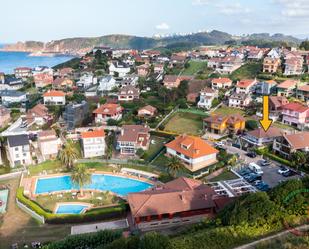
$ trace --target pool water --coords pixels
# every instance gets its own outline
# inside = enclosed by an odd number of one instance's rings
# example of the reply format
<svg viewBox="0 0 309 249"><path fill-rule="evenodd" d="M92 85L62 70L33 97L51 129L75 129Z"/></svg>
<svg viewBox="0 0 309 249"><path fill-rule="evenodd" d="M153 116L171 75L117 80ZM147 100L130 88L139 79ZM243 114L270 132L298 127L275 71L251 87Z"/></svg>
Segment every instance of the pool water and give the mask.
<svg viewBox="0 0 309 249"><path fill-rule="evenodd" d="M6 211L6 207L7 205L9 190L7 189L3 189L5 190L0 190L0 200L2 203L2 205L0 207L0 214L3 213L7 212Z"/></svg>
<svg viewBox="0 0 309 249"><path fill-rule="evenodd" d="M83 189L87 190L94 190L109 191L113 192L118 195L122 196L126 196L130 193L143 191L153 186L146 182L141 181L129 178L122 177L110 175L100 174L93 174L91 178L91 184L84 186ZM60 177L39 178L36 185L35 194L42 194L47 193L64 191L71 190L75 190L79 189L78 185L72 183L70 176L58 176Z"/></svg>
<svg viewBox="0 0 309 249"><path fill-rule="evenodd" d="M81 214L85 209L89 207L88 205L76 204L59 204L55 212L57 214Z"/></svg>

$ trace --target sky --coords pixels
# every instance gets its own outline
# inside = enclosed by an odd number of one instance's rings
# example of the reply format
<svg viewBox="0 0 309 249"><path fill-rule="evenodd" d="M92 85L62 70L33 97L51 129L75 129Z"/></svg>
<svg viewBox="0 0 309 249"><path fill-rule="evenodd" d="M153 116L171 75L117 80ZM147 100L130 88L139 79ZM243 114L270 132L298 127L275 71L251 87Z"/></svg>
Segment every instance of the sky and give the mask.
<svg viewBox="0 0 309 249"><path fill-rule="evenodd" d="M187 33L203 30L211 31L215 29L238 35L253 33L281 33L295 35L308 34L309 8L309 0L1 0L0 43L6 43L29 40L47 41L71 37L91 37L112 34L126 34L142 36L152 36L156 34Z"/></svg>

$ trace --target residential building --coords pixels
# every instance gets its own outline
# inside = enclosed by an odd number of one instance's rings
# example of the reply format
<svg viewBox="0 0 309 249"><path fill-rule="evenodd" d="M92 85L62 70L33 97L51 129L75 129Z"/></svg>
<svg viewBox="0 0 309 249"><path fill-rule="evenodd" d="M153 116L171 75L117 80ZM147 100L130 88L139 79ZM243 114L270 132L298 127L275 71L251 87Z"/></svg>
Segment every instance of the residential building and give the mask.
<svg viewBox="0 0 309 249"><path fill-rule="evenodd" d="M214 78L214 80L213 78L211 82L212 86L212 89L226 89L231 87L232 85L232 80L231 80L228 78Z"/></svg>
<svg viewBox="0 0 309 249"><path fill-rule="evenodd" d="M19 67L14 69L14 74L16 78L20 78L25 79L32 76L32 68L26 67Z"/></svg>
<svg viewBox="0 0 309 249"><path fill-rule="evenodd" d="M24 83L22 79L21 78L9 77L5 77L3 81L0 81L0 90L17 90L21 89L24 85Z"/></svg>
<svg viewBox="0 0 309 249"><path fill-rule="evenodd" d="M93 85L97 84L97 77L95 77L92 73L86 72L87 73L83 73L79 80L76 82L76 86L81 89L86 89L92 86Z"/></svg>
<svg viewBox="0 0 309 249"><path fill-rule="evenodd" d="M138 99L139 99L140 94L140 90L139 89L134 87L135 86L125 86L121 88L118 93L118 100L121 101L132 101Z"/></svg>
<svg viewBox="0 0 309 249"><path fill-rule="evenodd" d="M102 92L106 91L110 91L114 88L117 87L116 80L113 76L109 75L104 77L99 81L99 85L98 90Z"/></svg>
<svg viewBox="0 0 309 249"><path fill-rule="evenodd" d="M283 136L278 138L279 139L274 140L273 147L273 151L281 156L282 156L286 158L290 158L294 152L299 151L305 152L309 153L309 132L298 132L300 133L290 134L283 134Z"/></svg>
<svg viewBox="0 0 309 249"><path fill-rule="evenodd" d="M282 123L286 124L302 129L306 127L309 127L309 107L303 105L296 102L292 102L288 104L283 106L282 107Z"/></svg>
<svg viewBox="0 0 309 249"><path fill-rule="evenodd" d="M238 114L233 114L229 115L213 115L204 119L203 122L203 126L205 131L217 134L225 134L223 133L237 134L242 133L245 129L245 118Z"/></svg>
<svg viewBox="0 0 309 249"><path fill-rule="evenodd" d="M239 94L243 93L244 94L248 94L253 91L254 87L257 82L257 80L255 79L244 79L246 80L241 80L237 82L236 87L236 93Z"/></svg>
<svg viewBox="0 0 309 249"><path fill-rule="evenodd" d="M256 49L254 50L250 50L247 55L247 60L252 61L258 61L262 59L264 54L262 50L260 49Z"/></svg>
<svg viewBox="0 0 309 249"><path fill-rule="evenodd" d="M27 101L27 97L26 93L18 91L12 90L0 90L0 98L2 102L3 105L7 106L14 103L23 103Z"/></svg>
<svg viewBox="0 0 309 249"><path fill-rule="evenodd" d="M64 77L58 77L53 81L52 86L55 89L59 89L72 88L74 86L74 82L70 78Z"/></svg>
<svg viewBox="0 0 309 249"><path fill-rule="evenodd" d="M156 63L154 66L154 73L156 73L160 74L164 73L164 64L162 64Z"/></svg>
<svg viewBox="0 0 309 249"><path fill-rule="evenodd" d="M73 69L69 67L64 67L66 68L62 68L58 70L58 75L60 78L64 78L72 76L74 72L74 69Z"/></svg>
<svg viewBox="0 0 309 249"><path fill-rule="evenodd" d="M274 93L275 93L276 89L277 82L273 80L269 80L265 81L262 81L257 83L255 87L255 93L261 95L270 95Z"/></svg>
<svg viewBox="0 0 309 249"><path fill-rule="evenodd" d="M119 153L123 155L134 156L137 150L139 149L148 150L150 142L150 136L149 132L150 130L147 126L139 125L123 125L121 129L121 133L120 134L117 138L117 149L121 152Z"/></svg>
<svg viewBox="0 0 309 249"><path fill-rule="evenodd" d="M11 118L10 114L10 110L5 107L1 105L0 106L0 127L2 128L6 126L9 122Z"/></svg>
<svg viewBox="0 0 309 249"><path fill-rule="evenodd" d="M213 100L217 97L218 97L218 94L216 90L214 90L211 88L206 87L200 91L200 97L199 101L197 105L199 108L203 108L208 110L211 109Z"/></svg>
<svg viewBox="0 0 309 249"><path fill-rule="evenodd" d="M279 129L275 127L270 127L267 131L266 133L263 128L258 128L254 130L246 132L246 134L245 135L241 137L242 141L243 147L258 147L256 148L264 147L273 143L274 140L277 139L282 136L282 131Z"/></svg>
<svg viewBox="0 0 309 249"><path fill-rule="evenodd" d="M282 96L269 96L269 108L271 112L275 112L279 111L281 112L283 106L289 103L288 99L286 97Z"/></svg>
<svg viewBox="0 0 309 249"><path fill-rule="evenodd" d="M44 73L38 73L33 75L35 86L38 88L42 88L52 84L54 80L53 75L48 72Z"/></svg>
<svg viewBox="0 0 309 249"><path fill-rule="evenodd" d="M11 136L7 137L6 152L7 150L7 157L12 168L19 166L24 165L24 166L32 164L32 161L30 149L29 139L27 135L14 135L16 136Z"/></svg>
<svg viewBox="0 0 309 249"><path fill-rule="evenodd" d="M170 61L170 63L172 63L174 65L181 64L185 64L186 60L187 60L187 56L186 55L178 54L172 54Z"/></svg>
<svg viewBox="0 0 309 249"><path fill-rule="evenodd" d="M285 61L285 69L283 74L286 75L301 75L303 72L303 68L304 60L302 56L294 56L296 57L286 58Z"/></svg>
<svg viewBox="0 0 309 249"><path fill-rule="evenodd" d="M176 75L165 75L163 82L164 86L169 89L176 88L180 85L180 78Z"/></svg>
<svg viewBox="0 0 309 249"><path fill-rule="evenodd" d="M300 81L292 80L286 80L277 86L277 95L280 96L290 97L294 95L295 91L296 88L299 82Z"/></svg>
<svg viewBox="0 0 309 249"><path fill-rule="evenodd" d="M119 120L122 118L123 106L122 108L119 104L107 103L102 105L98 104L98 108L95 110L93 112L95 119L95 123L103 124L104 123L111 119L115 120Z"/></svg>
<svg viewBox="0 0 309 249"><path fill-rule="evenodd" d="M303 101L309 104L309 83L308 85L304 85L297 88L296 92L296 96L298 99Z"/></svg>
<svg viewBox="0 0 309 249"><path fill-rule="evenodd" d="M147 77L149 75L150 71L150 65L148 64L143 64L139 66L137 66L137 72L138 76L143 77Z"/></svg>
<svg viewBox="0 0 309 249"><path fill-rule="evenodd" d="M44 105L65 105L66 101L65 100L65 95L66 95L63 91L53 90L49 90L43 94L43 97Z"/></svg>
<svg viewBox="0 0 309 249"><path fill-rule="evenodd" d="M233 200L233 198L217 195L214 189L198 180L181 177L158 187L136 193L130 193L127 198L129 205L134 226L141 231L145 231L168 228L170 229L175 226L180 226L200 222L206 219L213 219L217 213Z"/></svg>
<svg viewBox="0 0 309 249"><path fill-rule="evenodd" d="M120 78L117 78L116 83L119 88L126 86L136 86L138 82L139 77L138 76L134 74L130 74L130 75L123 76L123 77L119 79Z"/></svg>
<svg viewBox="0 0 309 249"><path fill-rule="evenodd" d="M33 123L34 123L41 126L45 124L51 124L53 117L51 114L49 114L48 108L42 104L38 104L31 109L27 111L26 116L27 122L29 125Z"/></svg>
<svg viewBox="0 0 309 249"><path fill-rule="evenodd" d="M80 102L82 103L70 103L65 106L65 109L63 113L63 118L64 120L68 130L71 130L77 127L82 125L83 121L87 119L89 115L89 106L87 102L85 101Z"/></svg>
<svg viewBox="0 0 309 249"><path fill-rule="evenodd" d="M61 140L56 136L56 132L53 130L45 130L47 131L42 131L38 133L38 148L44 161L54 159L57 157L61 144Z"/></svg>
<svg viewBox="0 0 309 249"><path fill-rule="evenodd" d="M276 73L279 68L281 63L280 58L281 57L276 58L278 57L271 57L267 56L269 57L265 57L263 63L263 72L266 73Z"/></svg>
<svg viewBox="0 0 309 249"><path fill-rule="evenodd" d="M152 117L156 115L157 111L158 110L154 107L150 105L146 105L148 106L145 106L139 109L138 112L138 116L141 117Z"/></svg>
<svg viewBox="0 0 309 249"><path fill-rule="evenodd" d="M242 59L238 57L234 56L227 56L222 58L220 57L212 58L208 60L208 67L212 68L216 71L215 72L222 74L230 74L242 66Z"/></svg>
<svg viewBox="0 0 309 249"><path fill-rule="evenodd" d="M110 63L109 70L110 75L115 76L122 77L130 73L131 69L130 66L122 62L117 61L113 61L115 62Z"/></svg>
<svg viewBox="0 0 309 249"><path fill-rule="evenodd" d="M180 135L172 141L164 145L168 151L166 152L168 156L175 156L179 158L184 164L186 168L193 172L202 169L211 165L217 162L216 156L220 152L211 146L204 140L199 137L190 136L186 135Z"/></svg>
<svg viewBox="0 0 309 249"><path fill-rule="evenodd" d="M251 102L251 98L249 94L241 93L233 93L229 98L229 104L228 102L229 107L239 108L243 108L247 107L250 103Z"/></svg>
<svg viewBox="0 0 309 249"><path fill-rule="evenodd" d="M105 135L104 130L93 130L95 131L90 131L82 132L81 135L81 141L83 153L83 157L86 158L99 157L105 155L106 146L105 139Z"/></svg>

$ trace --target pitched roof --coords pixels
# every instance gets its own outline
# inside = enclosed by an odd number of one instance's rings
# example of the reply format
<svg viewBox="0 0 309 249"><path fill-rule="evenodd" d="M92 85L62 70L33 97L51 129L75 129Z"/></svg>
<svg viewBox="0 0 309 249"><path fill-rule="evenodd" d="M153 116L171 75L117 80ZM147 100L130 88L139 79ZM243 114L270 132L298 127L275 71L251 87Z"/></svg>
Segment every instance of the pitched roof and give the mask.
<svg viewBox="0 0 309 249"><path fill-rule="evenodd" d="M309 85L302 85L304 86L301 86L297 89L301 91L309 92Z"/></svg>
<svg viewBox="0 0 309 249"><path fill-rule="evenodd" d="M105 137L105 133L104 130L93 130L95 131L90 131L82 132L81 134L81 138L85 139L86 138L90 138Z"/></svg>
<svg viewBox="0 0 309 249"><path fill-rule="evenodd" d="M65 95L65 93L63 91L51 90L47 92L45 92L43 96L46 97L64 97Z"/></svg>
<svg viewBox="0 0 309 249"><path fill-rule="evenodd" d="M14 136L8 136L7 139L8 143L10 147L15 147L20 146L27 145L29 144L29 140L27 135L16 135Z"/></svg>
<svg viewBox="0 0 309 249"><path fill-rule="evenodd" d="M282 134L281 130L275 127L270 127L266 133L263 128L260 128L247 132L247 134L257 138L269 138L278 137L282 136Z"/></svg>
<svg viewBox="0 0 309 249"><path fill-rule="evenodd" d="M244 79L246 80L242 80L237 83L237 87L242 87L246 88L254 84L256 81L255 79Z"/></svg>
<svg viewBox="0 0 309 249"><path fill-rule="evenodd" d="M93 112L94 114L98 114L113 115L117 114L117 113L122 111L123 110L123 106L122 108L119 104L107 103L105 104L104 104L99 107L95 110Z"/></svg>
<svg viewBox="0 0 309 249"><path fill-rule="evenodd" d="M288 89L289 88L296 87L296 86L298 82L299 81L293 80L285 80L285 81L278 85L277 87L280 88Z"/></svg>
<svg viewBox="0 0 309 249"><path fill-rule="evenodd" d="M165 145L166 147L181 153L191 158L198 158L206 155L210 155L216 153L218 153L218 150L217 150L211 146L205 141L202 139L198 137L191 136L185 135L180 135L174 140L170 142ZM188 148L184 148L184 146L186 147Z"/></svg>
<svg viewBox="0 0 309 249"><path fill-rule="evenodd" d="M156 108L150 105L146 105L148 106L145 106L139 109L139 111L142 110L146 110L150 112L155 112L158 110Z"/></svg>
<svg viewBox="0 0 309 249"><path fill-rule="evenodd" d="M285 103L288 103L288 99L284 96L271 96L270 95L269 100L276 108L277 106L277 108L282 106L284 102Z"/></svg>
<svg viewBox="0 0 309 249"><path fill-rule="evenodd" d="M227 83L232 83L232 80L228 78L214 78L213 80L212 78L212 83L222 84Z"/></svg>
<svg viewBox="0 0 309 249"><path fill-rule="evenodd" d="M228 122L226 123L233 124L239 122L244 122L245 120L246 119L239 114L222 115L218 114L219 115L213 115L204 119L204 121L212 123L216 123L220 124L224 122Z"/></svg>
<svg viewBox="0 0 309 249"><path fill-rule="evenodd" d="M284 137L294 149L302 149L308 147L309 147L309 132L299 132L301 133L293 134L284 134Z"/></svg>
<svg viewBox="0 0 309 249"><path fill-rule="evenodd" d="M149 128L142 125L123 125L122 128L122 132L120 136L118 137L118 141L122 141L126 142L130 141L131 142L138 142L138 139L146 134L148 135L148 133L150 130Z"/></svg>
<svg viewBox="0 0 309 249"><path fill-rule="evenodd" d="M288 110L301 113L304 112L308 111L309 109L309 107L308 107L296 102L292 102L290 103L285 105L281 108Z"/></svg>

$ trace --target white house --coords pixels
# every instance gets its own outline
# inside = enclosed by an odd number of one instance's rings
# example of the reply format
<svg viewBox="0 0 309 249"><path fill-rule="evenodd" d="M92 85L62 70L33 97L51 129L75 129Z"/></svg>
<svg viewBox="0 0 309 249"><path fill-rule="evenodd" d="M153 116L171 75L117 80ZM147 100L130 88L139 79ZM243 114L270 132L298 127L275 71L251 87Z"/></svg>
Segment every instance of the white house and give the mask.
<svg viewBox="0 0 309 249"><path fill-rule="evenodd" d="M104 77L99 81L99 85L98 90L101 91L110 91L115 87L117 86L116 81L114 77L109 75Z"/></svg>
<svg viewBox="0 0 309 249"><path fill-rule="evenodd" d="M14 103L20 103L26 101L27 99L26 93L18 91L12 90L0 90L0 99L1 99L3 104L6 105L8 105Z"/></svg>
<svg viewBox="0 0 309 249"><path fill-rule="evenodd" d="M97 77L96 77L91 73L84 73L80 78L78 82L77 80L76 86L80 88L86 89L93 85L97 84Z"/></svg>
<svg viewBox="0 0 309 249"><path fill-rule="evenodd" d="M198 105L199 108L211 109L212 104L213 100L217 97L217 91L213 90L214 89L208 88L206 87L200 91L200 99L197 105Z"/></svg>
<svg viewBox="0 0 309 249"><path fill-rule="evenodd" d="M250 96L249 94L241 93L233 93L229 98L229 107L239 108L243 108L248 106L250 104L251 100Z"/></svg>
<svg viewBox="0 0 309 249"><path fill-rule="evenodd" d="M255 79L246 79L244 80L238 81L236 85L236 93L241 93L248 94L253 90L253 86L257 83L257 80Z"/></svg>
<svg viewBox="0 0 309 249"><path fill-rule="evenodd" d="M105 141L105 135L104 130L93 130L95 131L90 131L82 132L81 134L81 138L83 153L84 158L98 157L101 156L105 155L106 144Z"/></svg>
<svg viewBox="0 0 309 249"><path fill-rule="evenodd" d="M44 101L44 105L65 105L65 93L62 91L51 90L45 93L44 93L43 97Z"/></svg>
<svg viewBox="0 0 309 249"><path fill-rule="evenodd" d="M109 69L110 75L116 76L114 75L118 74L119 77L122 77L129 73L131 69L127 64L119 62L120 61L115 61L110 64Z"/></svg>
<svg viewBox="0 0 309 249"><path fill-rule="evenodd" d="M27 135L18 135L14 136L11 136L7 137L7 143L6 147L7 155L10 165L13 168L17 166L24 165L28 165L32 164L32 160L31 156L29 140Z"/></svg>
<svg viewBox="0 0 309 249"><path fill-rule="evenodd" d="M61 140L57 137L55 131L53 130L48 130L46 131L42 131L38 133L38 147L41 153L43 161L44 160L54 159L57 157L59 149L61 144Z"/></svg>

